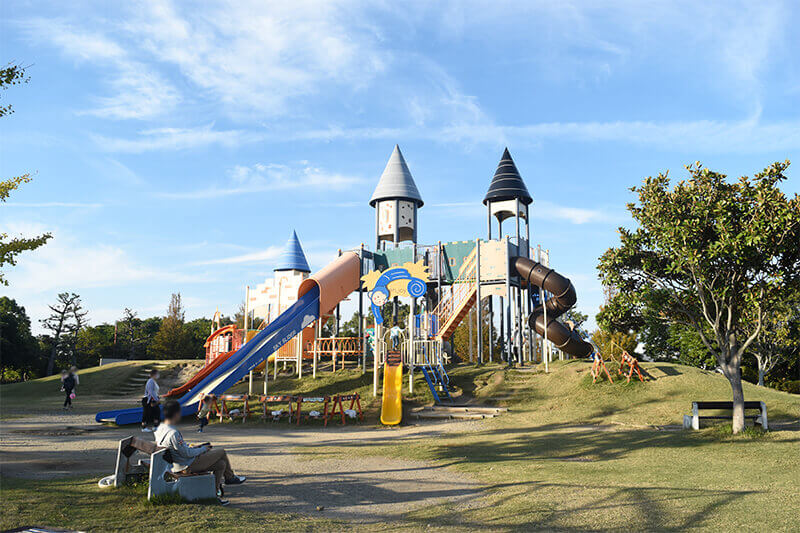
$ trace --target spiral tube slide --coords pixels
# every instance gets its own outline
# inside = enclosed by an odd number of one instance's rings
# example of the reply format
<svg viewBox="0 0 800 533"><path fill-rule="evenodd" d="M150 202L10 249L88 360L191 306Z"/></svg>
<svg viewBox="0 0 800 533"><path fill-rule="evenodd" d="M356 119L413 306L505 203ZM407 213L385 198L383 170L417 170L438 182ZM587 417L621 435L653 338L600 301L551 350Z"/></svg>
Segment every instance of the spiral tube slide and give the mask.
<svg viewBox="0 0 800 533"><path fill-rule="evenodd" d="M575 289L570 280L551 269L539 263L524 257L514 257L512 261L512 267L527 284L532 284L552 294L545 304L535 307L528 319L531 327L539 334L544 336L546 331L547 337L556 347L565 352L576 357L589 357L594 351L593 345L583 339L577 331L571 330L556 319L571 308L575 304L577 299ZM545 323L545 306L546 308L547 323Z"/></svg>

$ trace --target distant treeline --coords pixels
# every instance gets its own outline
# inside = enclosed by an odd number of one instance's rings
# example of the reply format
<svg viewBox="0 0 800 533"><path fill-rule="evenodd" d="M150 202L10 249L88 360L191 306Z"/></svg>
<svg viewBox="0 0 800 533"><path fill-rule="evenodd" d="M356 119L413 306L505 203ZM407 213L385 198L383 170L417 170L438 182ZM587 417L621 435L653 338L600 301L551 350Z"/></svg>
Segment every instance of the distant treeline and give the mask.
<svg viewBox="0 0 800 533"><path fill-rule="evenodd" d="M0 374L3 382L16 381L50 375L73 365L82 368L98 365L101 358L127 359L202 359L206 355L203 345L211 331L212 319L200 318L185 322L180 294L173 294L166 316L140 318L135 311L126 308L120 318L113 323L89 325L87 315L77 295L69 293L59 294L57 303L51 306L51 316L41 321L46 333L34 336L31 331L31 321L24 308L12 299L0 296ZM221 326L243 320L238 312L235 318L221 317Z"/></svg>

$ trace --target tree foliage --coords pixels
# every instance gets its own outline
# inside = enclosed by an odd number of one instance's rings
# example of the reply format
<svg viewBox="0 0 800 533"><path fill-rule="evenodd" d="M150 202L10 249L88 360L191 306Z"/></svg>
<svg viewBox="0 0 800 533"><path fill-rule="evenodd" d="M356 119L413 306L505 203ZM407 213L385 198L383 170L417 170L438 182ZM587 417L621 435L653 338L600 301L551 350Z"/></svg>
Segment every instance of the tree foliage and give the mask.
<svg viewBox="0 0 800 533"><path fill-rule="evenodd" d="M30 320L23 307L18 305L16 301L7 297L0 297L0 381L4 381L6 377L6 370L11 369L20 374L34 371L39 365L39 350L30 328Z"/></svg>
<svg viewBox="0 0 800 533"><path fill-rule="evenodd" d="M786 179L787 162L774 164L752 177L744 177L732 182L726 176L703 167L698 163L688 167L689 178L671 187L666 173L645 179L643 185L632 189L639 201L627 206L638 226L633 230L620 228L620 245L607 251L600 259L599 268L603 281L620 289L608 312L614 315L605 319L614 322L655 319L693 329L709 352L713 353L716 363L731 384L734 403L733 430L738 433L743 427L743 396L740 372L743 356L760 334L766 317L800 285L800 197L787 198L778 185Z"/></svg>
<svg viewBox="0 0 800 533"><path fill-rule="evenodd" d="M36 249L43 245L51 238L51 234L47 233L34 237L10 237L6 232L0 232L0 269L7 265L14 266L18 255L24 252ZM14 64L10 64L0 70L0 89L5 90L12 86L28 82L28 78L23 67ZM17 190L19 186L32 180L29 173L0 181L0 202L6 202L12 191ZM13 113L13 107L9 104L0 106L0 118ZM0 285L9 285L2 271L0 271Z"/></svg>
<svg viewBox="0 0 800 533"><path fill-rule="evenodd" d="M191 348L189 335L184 326L185 311L183 307L180 293L173 293L168 308L167 315L162 319L158 330L148 347L148 353L151 358L158 359L183 359L191 357Z"/></svg>

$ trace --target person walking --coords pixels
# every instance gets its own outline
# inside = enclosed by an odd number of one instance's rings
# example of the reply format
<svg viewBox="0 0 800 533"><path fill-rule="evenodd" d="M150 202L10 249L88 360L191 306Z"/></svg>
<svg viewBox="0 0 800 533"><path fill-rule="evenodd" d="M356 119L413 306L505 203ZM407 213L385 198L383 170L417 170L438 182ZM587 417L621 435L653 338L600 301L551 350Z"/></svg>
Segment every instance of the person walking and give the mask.
<svg viewBox="0 0 800 533"><path fill-rule="evenodd" d="M157 428L160 421L159 392L159 386L157 382L159 375L158 369L152 369L148 380L145 387L145 394L142 400L142 406L143 410L142 417L142 432L152 432L153 428Z"/></svg>
<svg viewBox="0 0 800 533"><path fill-rule="evenodd" d="M72 409L72 399L75 397L74 392L75 386L76 384L75 379L67 370L63 370L61 374L61 379L63 391L65 392L65 398L63 406L64 410Z"/></svg>

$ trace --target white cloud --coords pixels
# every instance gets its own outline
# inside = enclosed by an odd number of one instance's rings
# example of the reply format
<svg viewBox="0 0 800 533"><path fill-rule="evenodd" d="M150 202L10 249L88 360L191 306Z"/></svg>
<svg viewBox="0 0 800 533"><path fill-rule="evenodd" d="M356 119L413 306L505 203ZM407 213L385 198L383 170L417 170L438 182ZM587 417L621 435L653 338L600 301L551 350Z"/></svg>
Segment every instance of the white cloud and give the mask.
<svg viewBox="0 0 800 533"><path fill-rule="evenodd" d="M281 253L284 247L278 246L271 246L266 249L260 251L223 258L202 261L195 264L204 265L235 264L242 264L274 261Z"/></svg>
<svg viewBox="0 0 800 533"><path fill-rule="evenodd" d="M61 50L63 54L80 63L110 67L103 72L108 78L107 84L110 95L106 96L94 97L97 103L96 108L79 111L79 113L114 119L143 119L158 116L173 108L182 99L177 90L152 68L147 66L141 61L134 59L124 45L103 34L73 25L63 20L36 18L22 23L23 28L31 39L37 41L48 41Z"/></svg>
<svg viewBox="0 0 800 533"><path fill-rule="evenodd" d="M92 135L93 140L101 149L110 152L140 153L150 151L191 149L211 145L218 145L226 147L234 147L244 143L254 142L262 138L259 134L238 130L215 130L213 123L205 126L190 128L158 128L139 131L139 137L132 139L117 138L98 135Z"/></svg>
<svg viewBox="0 0 800 533"><path fill-rule="evenodd" d="M199 199L214 198L259 192L305 188L310 188L316 190L343 190L364 181L359 178L328 171L311 165L305 161L296 166L292 166L280 164L264 164L258 163L251 166L235 166L230 172L230 179L228 183L192 191L160 193L162 197L184 199Z"/></svg>
<svg viewBox="0 0 800 533"><path fill-rule="evenodd" d="M68 290L77 291L84 289L102 287L121 287L141 282L164 281L193 281L192 277L140 264L120 247L98 244L91 244L74 238L65 232L54 230L52 239L48 243L36 250L24 254L19 258L17 266L7 272L10 287L15 293L30 294L50 293ZM6 231L10 234L37 235L49 230L45 227L37 224L12 224Z"/></svg>
<svg viewBox="0 0 800 533"><path fill-rule="evenodd" d="M613 223L623 221L624 217L614 214L607 210L592 209L576 207L564 206L545 201L535 201L534 205L531 209L532 218L552 220L560 220L569 222L576 225L580 225L590 223Z"/></svg>

